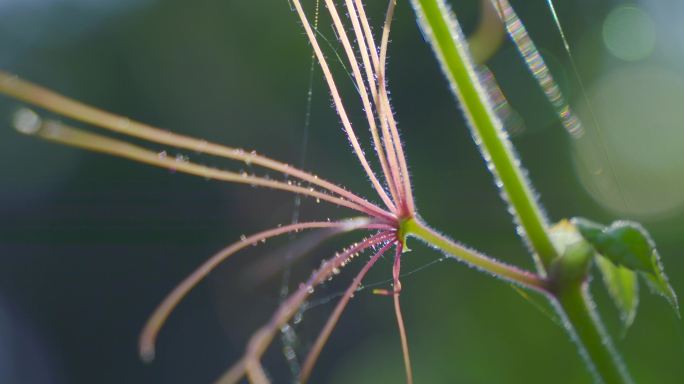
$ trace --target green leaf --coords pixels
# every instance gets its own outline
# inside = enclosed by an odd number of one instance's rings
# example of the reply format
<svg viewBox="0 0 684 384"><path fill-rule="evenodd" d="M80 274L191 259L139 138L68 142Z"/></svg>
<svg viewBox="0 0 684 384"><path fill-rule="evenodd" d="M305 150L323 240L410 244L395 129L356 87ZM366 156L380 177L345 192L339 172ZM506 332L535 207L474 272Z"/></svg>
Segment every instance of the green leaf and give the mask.
<svg viewBox="0 0 684 384"><path fill-rule="evenodd" d="M653 291L665 297L679 314L677 298L664 272L662 264L654 243L647 231L638 223L627 221L614 221L608 228L585 219L576 218L571 221L577 228L582 236L593 246L598 253L608 259L617 266L622 266L630 270L638 272L647 282Z"/></svg>
<svg viewBox="0 0 684 384"><path fill-rule="evenodd" d="M642 274L644 277L651 290L665 297L675 310L678 316L680 316L679 308L677 298L675 293L669 282L667 277L664 273L658 252L654 249L652 258L657 266L655 274Z"/></svg>
<svg viewBox="0 0 684 384"><path fill-rule="evenodd" d="M625 267L616 265L607 258L598 255L596 259L597 265L602 275L604 283L612 299L620 312L620 317L625 330L630 327L635 318L638 305L638 286L637 273Z"/></svg>
<svg viewBox="0 0 684 384"><path fill-rule="evenodd" d="M604 227L600 225L589 221L585 219L574 219L573 222L585 239L593 245L597 252L606 257L616 264L621 265L633 270L638 270L646 272L652 272L651 252L654 248L646 231L639 224L622 221L615 222L609 227Z"/></svg>

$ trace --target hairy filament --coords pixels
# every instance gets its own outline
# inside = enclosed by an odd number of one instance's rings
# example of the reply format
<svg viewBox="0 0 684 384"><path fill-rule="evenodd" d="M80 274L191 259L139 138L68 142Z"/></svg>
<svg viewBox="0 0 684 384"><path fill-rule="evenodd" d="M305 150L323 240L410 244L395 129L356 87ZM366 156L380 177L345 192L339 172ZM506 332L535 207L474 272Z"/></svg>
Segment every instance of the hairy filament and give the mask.
<svg viewBox="0 0 684 384"><path fill-rule="evenodd" d="M387 160L396 163L396 152L393 143L388 139L390 135L387 129L388 119L383 105L384 101L381 96L382 79L377 49L365 10L361 0L354 0L356 9L355 10L350 0L346 0L348 9L353 23L360 21L367 46L367 49L370 53L370 57L375 78L372 83L369 79L369 84L372 84L371 89L379 120L380 120L384 145L387 151ZM402 182L398 179L401 171L395 163L390 169L392 170L392 181L401 194ZM355 33L357 39L362 45L364 38L355 26ZM387 16L391 18L391 14L394 9L390 6L395 2L391 1ZM366 60L364 64L368 71L370 66Z"/></svg>
<svg viewBox="0 0 684 384"><path fill-rule="evenodd" d="M390 173L385 175L392 180L399 198L397 202L401 206L400 215L408 216L414 212L407 208L410 204L406 202L410 197L404 182L407 178L406 168L402 167L403 155L401 148L396 147L402 145L394 140L388 125L396 125L389 103L384 76L384 64L380 65L377 49L363 5L362 0L355 0L356 6L356 11L351 0L346 0L352 22L356 24L360 21L364 31L365 37L372 60L375 77L373 81L369 80L382 132L382 139L386 152L387 160ZM359 27L354 26L356 37L363 49L364 36ZM391 0L387 12L386 19L392 20L395 1ZM368 61L367 55L361 55L364 60L364 65L369 72L371 65ZM388 33L388 29L383 30Z"/></svg>
<svg viewBox="0 0 684 384"><path fill-rule="evenodd" d="M376 82L376 76L373 72L373 68L377 68L377 58L375 58L374 65L371 65L368 50L374 46L373 39L371 34L367 34L365 39L359 21L360 17L357 13L351 0L346 0L346 6L353 28L366 74L368 86L377 109L378 118L381 124L385 124L379 105L378 88ZM399 187L397 171L399 171L395 164L388 164L388 160L392 161L394 155L389 153L391 148L387 148L388 152L386 157L377 127L373 117L373 122L369 123L375 149L381 165L387 183L394 200L399 205L401 205L402 197L397 188ZM372 111L368 108L365 108L369 120L372 118L368 114ZM367 46L366 39L370 39ZM368 24L366 19L363 24ZM363 17L365 19L365 13Z"/></svg>
<svg viewBox="0 0 684 384"><path fill-rule="evenodd" d="M61 115L105 129L150 141L155 143L177 147L239 161L259 166L294 177L327 190L371 211L384 216L392 216L388 212L364 199L330 182L302 170L255 153L225 146L166 131L87 105L24 80L0 70L0 93L4 93L15 98Z"/></svg>
<svg viewBox="0 0 684 384"><path fill-rule="evenodd" d="M396 318L401 341L402 351L406 373L407 383L412 384L413 382L413 376L408 344L407 336L404 323L403 316L401 311L399 295L401 290L400 276L402 251L403 245L401 243L397 244L393 268L393 279L394 283L393 292L393 298Z"/></svg>
<svg viewBox="0 0 684 384"><path fill-rule="evenodd" d="M360 285L364 277L381 256L395 244L392 242L387 244L383 247L374 255L370 259L356 276L345 292L332 313L329 317L323 329L320 333L310 350L302 367L299 378L302 383L307 381L324 346L337 323L342 313Z"/></svg>
<svg viewBox="0 0 684 384"><path fill-rule="evenodd" d="M374 188L388 208L393 212L397 209L389 197L379 182L365 156L354 131L343 104L338 90L333 77L326 60L321 50L315 35L301 5L300 0L293 0L293 3L318 60L332 96L339 117L340 117L348 139L353 147L355 153Z"/></svg>
<svg viewBox="0 0 684 384"><path fill-rule="evenodd" d="M296 233L291 233L288 237L287 243L282 246L268 251L261 254L259 259L242 268L239 279L242 286L253 287L261 285L265 282L274 278L281 274L281 284L279 290L279 294L281 301L285 299L290 291L290 284L291 266L299 260L308 256L316 249L326 241L337 235L346 232L338 228L331 228L327 229L321 229L314 232L303 235ZM295 221L292 219L291 223L298 223L299 219Z"/></svg>
<svg viewBox="0 0 684 384"><path fill-rule="evenodd" d="M392 111L389 99L386 82L385 71L388 45L391 26L396 5L396 0L389 0L381 41L380 54L376 71L380 88L381 104L381 116L384 115L389 125L389 135L394 146L394 150L399 163L400 173L402 175L403 191L405 199L406 210L407 216L413 216L415 212L414 200L410 182L410 177L406 160L403 148L398 132L397 124Z"/></svg>
<svg viewBox="0 0 684 384"><path fill-rule="evenodd" d="M377 80L372 82L369 79L369 84L377 84L378 90L373 92L374 102L381 125L382 139L386 150L388 165L391 175L386 177L394 182L400 198L399 203L401 208L399 212L400 216L412 216L415 211L407 164L390 104L384 75L386 55L391 22L396 4L396 0L390 0L386 14L382 37L380 59L378 55L378 51L373 38L363 5L362 0L355 0L356 12L350 0L347 0L347 6L353 23L360 21L365 34L365 38L372 61ZM364 38L356 26L355 29L356 39L363 43ZM365 58L364 64L368 69L369 65ZM361 49L363 59L365 50Z"/></svg>
<svg viewBox="0 0 684 384"><path fill-rule="evenodd" d="M237 173L218 169L190 162L184 159L167 157L164 152L158 153L130 143L71 127L53 120L40 120L34 131L24 133L29 133L50 141L108 154L168 169L206 178L257 186L286 191L325 201L357 211L392 223L393 216L386 211L376 212L366 207L350 201L309 188L292 183L273 180L244 173Z"/></svg>
<svg viewBox="0 0 684 384"><path fill-rule="evenodd" d="M378 90L373 96L381 126L384 145L387 152L387 159L390 163L393 179L401 197L401 204L406 212L401 212L405 215L411 215L414 211L406 207L411 205L407 201L412 199L410 188L406 188L408 175L406 167L402 166L405 162L403 151L400 147L401 143L392 135L390 127L396 125L388 98L384 74L384 59L379 59L377 49L363 4L361 0L355 0L358 16L361 22L372 61ZM389 34L389 24L392 19L396 0L390 0L386 13L381 50L386 51ZM363 37L357 33L357 40L363 41ZM350 15L356 15L354 11L350 9ZM346 0L349 5L350 0Z"/></svg>
<svg viewBox="0 0 684 384"><path fill-rule="evenodd" d="M296 239L292 237L286 246L272 251L264 255L256 262L245 268L241 274L241 280L250 285L255 286L283 271L291 264L300 258L310 254L316 248L325 241L341 233L348 232L343 228L332 228L324 230L320 230L305 236L301 236ZM370 230L375 229L385 231L395 231L394 227L382 224L371 224L364 225L364 229ZM283 253L290 257L282 257Z"/></svg>
<svg viewBox="0 0 684 384"><path fill-rule="evenodd" d="M170 314L177 305L187 294L194 287L215 268L229 257L247 246L258 243L270 238L284 234L307 229L326 228L343 228L349 231L362 228L370 222L366 219L358 219L333 222L305 222L288 225L268 230L246 237L222 250L211 257L178 285L174 289L161 303L149 318L141 334L139 342L139 352L142 359L148 361L154 360L156 336Z"/></svg>
<svg viewBox="0 0 684 384"><path fill-rule="evenodd" d="M362 79L360 69L351 44L341 20L332 0L326 0L329 12L332 18L340 40L348 57L355 78L358 85L360 94L374 140L377 136L377 129L372 112L372 107L369 100L367 92ZM399 183L399 168L393 146L386 135L382 135L385 137L385 148L387 151L387 172L385 176L388 184L392 184ZM347 0L350 16L353 26L360 48L361 56L367 71L371 72L370 64L368 58L367 49L361 32L353 5L349 0ZM375 88L375 81L370 73L368 81L368 85L371 89ZM397 204L400 206L404 205L403 200L403 194L399 190ZM380 105L376 91L372 90L375 97L376 105ZM382 124L383 121L382 114L379 118Z"/></svg>
<svg viewBox="0 0 684 384"><path fill-rule="evenodd" d="M244 356L219 379L217 383L232 384L237 382L245 375L252 379L252 370L256 367L261 368L260 358L265 352L279 329L287 323L310 295L315 287L332 275L334 270L340 268L356 254L390 239L396 235L392 232L382 232L368 238L356 244L324 262L320 268L313 272L310 278L297 289L287 300L283 302L266 325L254 333L249 342Z"/></svg>
<svg viewBox="0 0 684 384"><path fill-rule="evenodd" d="M363 28L363 32L367 45L368 50L370 53L370 58L372 62L374 71L377 71L379 64L378 62L377 49L369 23L369 19L366 15L362 0L354 0L355 9L358 14L358 20L360 20L361 26ZM353 8L350 1L346 0L347 4L347 8ZM357 35L357 40L363 39Z"/></svg>

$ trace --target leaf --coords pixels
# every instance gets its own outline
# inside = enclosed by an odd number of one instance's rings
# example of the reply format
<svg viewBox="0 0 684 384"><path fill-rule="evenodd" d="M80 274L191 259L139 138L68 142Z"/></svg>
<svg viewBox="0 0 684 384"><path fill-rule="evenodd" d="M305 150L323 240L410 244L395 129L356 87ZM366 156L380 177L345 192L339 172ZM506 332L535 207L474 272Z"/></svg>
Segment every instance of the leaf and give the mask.
<svg viewBox="0 0 684 384"><path fill-rule="evenodd" d="M654 249L652 258L657 266L656 270L656 274L642 274L645 278L647 283L651 289L653 291L665 297L675 310L678 316L680 316L679 308L677 298L675 293L669 282L669 281L663 270L658 252Z"/></svg>
<svg viewBox="0 0 684 384"><path fill-rule="evenodd" d="M613 223L610 227L604 227L600 225L589 221L585 219L574 219L573 222L576 226L584 238L593 245L597 252L606 257L616 264L624 266L633 270L638 270L649 272L653 269L650 258L653 247L647 234L638 224L621 221Z"/></svg>
<svg viewBox="0 0 684 384"><path fill-rule="evenodd" d="M602 275L604 283L612 299L620 312L620 317L625 331L630 327L635 318L638 305L638 286L637 273L623 266L618 266L605 257L599 255L596 259L598 267Z"/></svg>
<svg viewBox="0 0 684 384"><path fill-rule="evenodd" d="M608 228L585 219L576 218L571 221L587 241L592 244L596 251L617 266L622 266L630 270L639 272L645 279L653 291L665 297L679 315L678 305L676 295L668 281L663 269L659 254L652 239L646 230L638 223L627 221L614 221Z"/></svg>

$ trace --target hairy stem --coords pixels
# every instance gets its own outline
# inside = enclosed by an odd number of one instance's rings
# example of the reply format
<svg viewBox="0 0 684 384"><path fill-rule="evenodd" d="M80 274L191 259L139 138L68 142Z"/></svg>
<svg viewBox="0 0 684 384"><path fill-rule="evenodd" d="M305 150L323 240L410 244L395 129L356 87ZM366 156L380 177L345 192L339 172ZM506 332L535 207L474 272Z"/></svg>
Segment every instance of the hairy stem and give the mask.
<svg viewBox="0 0 684 384"><path fill-rule="evenodd" d="M480 145L489 167L498 178L497 183L504 191L509 204L526 235L535 257L540 273L545 275L554 262L558 259L558 254L550 238L547 222L535 198L519 162L515 157L511 143L492 109L491 104L478 79L468 52L468 48L456 19L443 0L411 0L421 25L439 60L453 90L463 108L476 142ZM580 282L553 289L553 299L560 313L568 322L567 328L579 346L581 353L599 381L610 384L631 382L617 352L612 346L609 339L603 330L598 315L594 312L588 293L583 291L582 285L587 283ZM428 232L425 240L477 267L501 277L524 284L526 275L517 270L478 255L472 255L433 233ZM544 277L547 286L554 286L555 280L564 276Z"/></svg>
<svg viewBox="0 0 684 384"><path fill-rule="evenodd" d="M558 302L559 309L571 325L570 331L573 335L588 365L592 366L592 372L598 381L608 384L624 384L633 382L619 356L613 346L593 308L593 303L587 288L588 284L584 283L568 287L556 295Z"/></svg>
<svg viewBox="0 0 684 384"><path fill-rule="evenodd" d="M478 269L527 288L533 289L542 292L546 292L546 284L544 280L536 274L526 271L521 270L513 266L508 265L459 244L434 230L418 219L409 219L404 222L403 227L403 232L405 236L411 236L419 238L431 246L436 248L460 261L464 262Z"/></svg>
<svg viewBox="0 0 684 384"><path fill-rule="evenodd" d="M557 257L557 253L547 232L547 223L519 164L513 152L512 147L485 93L480 84L472 62L467 52L468 48L456 20L443 0L411 0L425 34L430 42L455 93L463 108L474 134L476 141L479 141L484 155L492 170L498 177L507 199L538 258L538 266L542 272Z"/></svg>

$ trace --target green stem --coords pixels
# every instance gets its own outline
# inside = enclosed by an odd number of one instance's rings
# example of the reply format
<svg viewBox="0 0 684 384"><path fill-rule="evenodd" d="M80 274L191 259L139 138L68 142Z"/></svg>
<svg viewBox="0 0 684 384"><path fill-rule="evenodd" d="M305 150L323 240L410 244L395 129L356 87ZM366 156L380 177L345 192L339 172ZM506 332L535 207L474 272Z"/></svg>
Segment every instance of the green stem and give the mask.
<svg viewBox="0 0 684 384"><path fill-rule="evenodd" d="M484 156L491 165L521 226L526 234L530 244L537 256L537 264L541 271L545 271L553 260L557 257L557 253L547 232L547 223L525 178L504 131L484 91L481 87L476 72L467 52L467 46L456 20L442 0L412 0L413 5L425 33L428 37L447 77L464 110L471 127L484 152Z"/></svg>
<svg viewBox="0 0 684 384"><path fill-rule="evenodd" d="M525 177L519 162L515 157L511 144L492 108L490 102L479 81L473 64L469 57L467 45L456 19L443 0L411 0L426 39L430 42L455 94L463 108L476 140L480 145L488 165L499 179L497 184L501 186L535 254L535 259L540 273L546 275L559 256L550 238L548 225ZM553 285L567 276L548 276L546 283L554 288L552 300L557 300L559 312L567 319L569 332L574 336L589 366L594 368L597 379L608 384L632 382L604 330L598 317L594 311L588 293L584 292L582 278L573 284ZM522 277L517 275L518 271L463 248L445 238L418 225L413 231L415 235L473 265L502 277L519 282Z"/></svg>
<svg viewBox="0 0 684 384"><path fill-rule="evenodd" d="M568 321L573 326L571 330L586 362L594 368L592 371L600 381L606 384L620 384L633 383L628 373L618 354L615 350L598 317L593 308L592 300L587 288L587 284L583 283L567 287L561 292L556 295L558 302Z"/></svg>
<svg viewBox="0 0 684 384"><path fill-rule="evenodd" d="M476 268L500 278L507 280L525 287L546 293L546 283L542 278L535 274L503 263L471 249L465 247L444 236L428 226L417 218L412 218L404 221L402 225L402 238L409 236L419 238L429 245L453 256L458 260L462 261Z"/></svg>

